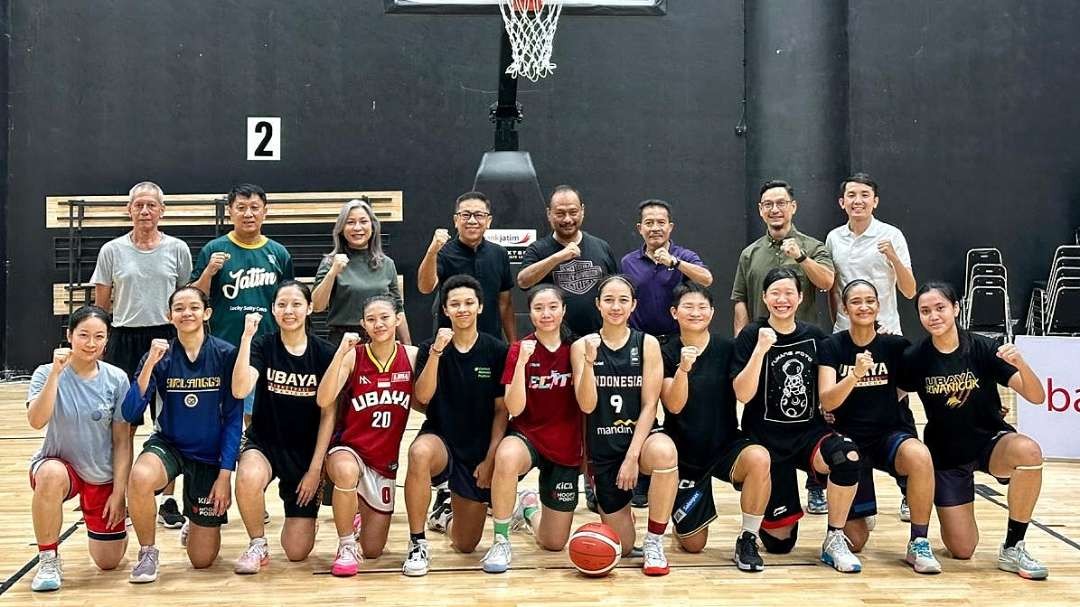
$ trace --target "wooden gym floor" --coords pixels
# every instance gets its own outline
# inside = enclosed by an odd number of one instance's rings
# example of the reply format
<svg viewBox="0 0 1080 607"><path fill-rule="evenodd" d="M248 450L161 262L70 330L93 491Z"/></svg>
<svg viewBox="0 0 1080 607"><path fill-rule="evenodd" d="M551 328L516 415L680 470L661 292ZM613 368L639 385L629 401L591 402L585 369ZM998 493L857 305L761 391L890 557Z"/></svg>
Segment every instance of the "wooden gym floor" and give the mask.
<svg viewBox="0 0 1080 607"><path fill-rule="evenodd" d="M479 570L479 559L490 544L490 529L474 555L453 554L445 536L428 532L433 548L433 571L424 578L404 578L399 571L408 539L400 474L397 509L386 554L365 564L355 578L337 579L328 574L336 543L329 507L322 510L316 549L306 563L287 563L277 540L283 509L273 485L268 492L267 507L273 518L267 530L273 556L270 568L255 576L236 576L232 564L248 541L234 504L229 514L231 523L223 529L222 557L209 571L192 570L178 542L178 531L158 528L162 565L158 583L132 586L126 580L138 547L131 531L127 558L115 572L98 572L86 553L86 536L73 500L66 503L63 530L64 587L58 593L34 594L29 587L36 556L30 513L31 493L27 480L27 460L40 445L42 433L31 429L24 416L25 383L0 384L0 580L4 581L0 604L123 604L136 605L229 604L508 605L686 605L690 604L791 605L803 602L825 605L1080 605L1080 464L1056 462L1047 464L1041 501L1027 537L1030 550L1051 568L1048 581L1033 582L996 570L996 552L1005 528L1004 488L980 474L981 494L976 497L976 510L983 538L974 559L966 562L951 560L943 553L934 520L930 535L945 569L941 576L919 576L902 562L909 527L896 518L899 495L892 480L878 473L879 514L876 528L862 557L863 573L845 576L817 562L826 517L807 515L801 525L799 543L790 556L765 555L766 572L755 574L740 573L730 561L730 553L739 523L737 493L719 482L713 486L720 516L711 526L709 546L702 555L689 555L668 544L672 573L665 578L647 578L640 573L640 561L625 561L606 579L585 579L572 570L565 553L542 553L527 535L514 535L514 569L505 575L488 575ZM422 419L414 411L402 448L404 453ZM574 525L598 519L581 504ZM638 511L639 533L643 533L644 511ZM535 485L535 475L524 481Z"/></svg>

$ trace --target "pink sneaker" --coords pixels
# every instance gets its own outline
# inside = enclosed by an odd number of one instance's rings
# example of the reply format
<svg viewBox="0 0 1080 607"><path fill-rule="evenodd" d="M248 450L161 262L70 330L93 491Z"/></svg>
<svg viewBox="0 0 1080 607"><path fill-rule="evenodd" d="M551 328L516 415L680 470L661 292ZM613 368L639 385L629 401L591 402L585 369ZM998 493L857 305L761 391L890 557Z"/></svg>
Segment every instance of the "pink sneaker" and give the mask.
<svg viewBox="0 0 1080 607"><path fill-rule="evenodd" d="M247 548L238 559L235 564L234 571L238 574L254 574L259 572L261 568L269 565L270 557L266 541L252 540Z"/></svg>
<svg viewBox="0 0 1080 607"><path fill-rule="evenodd" d="M353 520L353 534L357 541L359 541L361 533L362 525L362 517L360 513L356 513Z"/></svg>
<svg viewBox="0 0 1080 607"><path fill-rule="evenodd" d="M337 554L331 568L332 575L339 577L349 577L357 574L359 565L362 559L358 552L357 544L351 543L339 545Z"/></svg>

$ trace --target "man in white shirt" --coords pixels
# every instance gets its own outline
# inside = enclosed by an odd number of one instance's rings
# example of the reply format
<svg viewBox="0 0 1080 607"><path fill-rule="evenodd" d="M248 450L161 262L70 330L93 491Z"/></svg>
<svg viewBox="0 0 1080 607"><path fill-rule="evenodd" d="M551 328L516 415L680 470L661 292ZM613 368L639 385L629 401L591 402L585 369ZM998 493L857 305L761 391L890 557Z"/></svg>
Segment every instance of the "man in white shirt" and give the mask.
<svg viewBox="0 0 1080 607"><path fill-rule="evenodd" d="M899 335L901 331L896 294L897 289L907 300L915 296L916 282L911 267L910 255L905 237L899 229L875 218L873 214L879 203L877 183L866 173L857 173L842 181L839 205L848 215L848 222L830 231L825 244L834 261L836 276L830 299L830 306L834 319L834 332L849 329L850 323L838 302L843 286L852 280L860 278L872 282L878 291L880 310L878 317L884 331Z"/></svg>

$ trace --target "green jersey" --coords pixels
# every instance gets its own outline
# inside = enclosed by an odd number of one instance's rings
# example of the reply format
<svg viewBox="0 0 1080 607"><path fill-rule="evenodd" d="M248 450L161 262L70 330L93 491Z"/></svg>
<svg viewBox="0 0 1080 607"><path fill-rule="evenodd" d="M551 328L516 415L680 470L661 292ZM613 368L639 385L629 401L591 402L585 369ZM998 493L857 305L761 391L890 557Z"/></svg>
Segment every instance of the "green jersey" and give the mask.
<svg viewBox="0 0 1080 607"><path fill-rule="evenodd" d="M192 270L191 280L196 282L205 270L213 253L222 252L229 254L229 258L218 273L212 278L209 296L213 312L209 322L212 334L237 346L243 331L245 315L252 312L263 314L258 334L274 331L275 323L270 312L278 282L295 277L291 258L286 248L276 241L263 237L259 243L254 245L243 244L236 240L232 232L209 242L200 252Z"/></svg>

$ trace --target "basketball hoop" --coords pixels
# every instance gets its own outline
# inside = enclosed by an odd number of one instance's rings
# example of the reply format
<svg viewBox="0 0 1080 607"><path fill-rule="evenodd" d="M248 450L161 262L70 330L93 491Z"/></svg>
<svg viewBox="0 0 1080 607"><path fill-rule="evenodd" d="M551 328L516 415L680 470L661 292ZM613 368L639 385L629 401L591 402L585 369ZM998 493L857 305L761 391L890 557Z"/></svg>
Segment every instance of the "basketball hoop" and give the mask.
<svg viewBox="0 0 1080 607"><path fill-rule="evenodd" d="M550 74L557 66L550 61L553 48L553 42L562 8L562 0L499 0L500 11L512 47L512 61L506 72L509 76L518 77L523 76L534 82Z"/></svg>

